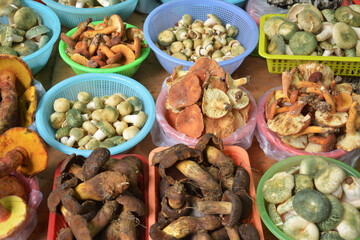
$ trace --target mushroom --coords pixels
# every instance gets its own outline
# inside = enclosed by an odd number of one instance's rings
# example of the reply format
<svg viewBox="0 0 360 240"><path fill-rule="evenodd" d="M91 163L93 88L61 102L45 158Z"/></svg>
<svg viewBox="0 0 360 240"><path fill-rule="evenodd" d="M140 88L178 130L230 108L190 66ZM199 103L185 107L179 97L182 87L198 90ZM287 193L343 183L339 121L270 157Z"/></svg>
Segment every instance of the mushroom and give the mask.
<svg viewBox="0 0 360 240"><path fill-rule="evenodd" d="M214 14L207 14L207 20L204 22L204 26L208 27L212 27L217 24L218 25L222 26L222 21Z"/></svg>
<svg viewBox="0 0 360 240"><path fill-rule="evenodd" d="M133 112L132 105L131 106L130 102L124 101L122 102L120 102L116 107L119 112L121 116L125 116L131 114L132 110Z"/></svg>
<svg viewBox="0 0 360 240"><path fill-rule="evenodd" d="M349 110L349 114L348 118L346 122L346 133L337 143L337 148L340 149L347 151L351 151L355 149L360 147L360 132L356 130L356 121L357 113L356 106L357 108L357 103L358 102L354 101L351 106Z"/></svg>
<svg viewBox="0 0 360 240"><path fill-rule="evenodd" d="M115 136L110 138L109 138L106 140L112 141L115 145L119 145L127 141L125 139L123 136Z"/></svg>
<svg viewBox="0 0 360 240"><path fill-rule="evenodd" d="M65 114L63 113L57 112L55 112L51 114L49 119L50 123L50 124L54 129L58 129L62 127L62 126L65 121Z"/></svg>
<svg viewBox="0 0 360 240"><path fill-rule="evenodd" d="M278 134L285 136L293 135L301 132L309 126L311 119L310 115L302 116L304 115L300 114L297 116L293 116L288 113L290 112L285 112L277 115L272 119L269 119L267 122L269 129Z"/></svg>
<svg viewBox="0 0 360 240"><path fill-rule="evenodd" d="M333 113L320 112L322 111L318 110L315 113L315 118L317 122L324 126L332 127L336 128L344 126L346 124L348 117L348 113L344 112L338 112L331 114Z"/></svg>
<svg viewBox="0 0 360 240"><path fill-rule="evenodd" d="M279 27L279 26L285 22L285 19L282 17L276 16L272 16L265 21L263 25L263 30L265 34L268 38L269 39L274 35L278 33Z"/></svg>
<svg viewBox="0 0 360 240"><path fill-rule="evenodd" d="M346 177L346 175L345 171L336 165L330 165L328 166L323 168L319 170L316 174L314 179L314 183L316 187L317 190L325 194L330 194L336 191Z"/></svg>
<svg viewBox="0 0 360 240"><path fill-rule="evenodd" d="M286 21L279 26L278 30L278 34L279 34L285 39L283 40L289 41L293 34L299 30L296 24L292 22Z"/></svg>
<svg viewBox="0 0 360 240"><path fill-rule="evenodd" d="M66 113L66 122L68 126L72 128L77 127L81 127L83 123L83 118L82 120L81 112L77 109L69 109Z"/></svg>
<svg viewBox="0 0 360 240"><path fill-rule="evenodd" d="M79 128L72 128L70 131L69 135L70 137L67 142L66 145L70 147L72 147L74 144L76 140L76 142L78 141L82 138L84 137L84 133L85 131L83 129Z"/></svg>
<svg viewBox="0 0 360 240"><path fill-rule="evenodd" d="M135 126L132 126L128 127L124 129L122 134L125 140L129 140L135 137L140 131L140 129Z"/></svg>
<svg viewBox="0 0 360 240"><path fill-rule="evenodd" d="M118 119L119 115L119 111L115 108L111 106L107 106L102 110L101 114L101 118L106 121L110 123L114 123Z"/></svg>
<svg viewBox="0 0 360 240"><path fill-rule="evenodd" d="M54 101L53 107L56 112L65 113L69 110L70 106L70 102L65 98L59 98Z"/></svg>
<svg viewBox="0 0 360 240"><path fill-rule="evenodd" d="M222 223L224 226L231 227L235 225L238 221L240 218L242 209L242 205L240 200L238 196L231 191L227 190L224 193L221 201L198 201L196 206L199 211L205 214L218 214L223 215L223 219Z"/></svg>
<svg viewBox="0 0 360 240"><path fill-rule="evenodd" d="M337 21L342 22L351 26L357 27L360 26L360 14L351 8L347 6L342 6L338 8L337 8L335 12L335 17Z"/></svg>
<svg viewBox="0 0 360 240"><path fill-rule="evenodd" d="M113 125L115 128L116 132L118 135L122 135L123 132L128 126L127 122L123 121L117 121L113 123Z"/></svg>
<svg viewBox="0 0 360 240"><path fill-rule="evenodd" d="M276 173L272 178L271 178L265 181L265 182L262 189L264 197L267 202L277 204L283 202L292 197L292 190L295 186L294 181L294 176L291 174L287 172L281 172Z"/></svg>
<svg viewBox="0 0 360 240"><path fill-rule="evenodd" d="M35 26L37 22L37 14L31 8L27 7L22 7L16 11L14 15L14 22L17 28L19 28L26 31Z"/></svg>
<svg viewBox="0 0 360 240"><path fill-rule="evenodd" d="M78 146L80 147L84 147L82 148L86 149L85 146L92 138L90 135L87 135L85 136L78 141Z"/></svg>
<svg viewBox="0 0 360 240"><path fill-rule="evenodd" d="M99 147L100 147L100 141L96 139L92 139L87 143L85 145L85 149L89 150L93 150Z"/></svg>
<svg viewBox="0 0 360 240"><path fill-rule="evenodd" d="M298 31L300 32L297 32L290 38L289 43L290 48L292 52L296 55L308 55L310 54L316 49L317 45L317 41L315 35L309 32L302 31Z"/></svg>
<svg viewBox="0 0 360 240"><path fill-rule="evenodd" d="M360 236L360 230L358 227L360 224L360 212L354 207L347 203L343 202L342 203L342 204L344 211L343 215L340 222L339 223L335 228L343 239L358 239Z"/></svg>
<svg viewBox="0 0 360 240"><path fill-rule="evenodd" d="M35 42L34 42L31 40L24 40L26 41L17 44L13 46L13 48L17 53L20 56L25 56L29 55L33 53L39 49Z"/></svg>
<svg viewBox="0 0 360 240"><path fill-rule="evenodd" d="M146 122L147 118L147 116L145 112L141 111L137 114L132 115L128 115L124 116L123 121L125 121L127 123L132 123L135 127L139 128L142 128Z"/></svg>
<svg viewBox="0 0 360 240"><path fill-rule="evenodd" d="M203 102L202 106L204 114L206 114L208 117L217 119L223 117L230 110L231 106L230 100L228 96L222 91L216 88L208 88L205 92L204 90L203 98Z"/></svg>
<svg viewBox="0 0 360 240"><path fill-rule="evenodd" d="M319 239L319 231L316 225L302 218L301 216L295 215L296 216L292 216L289 218L284 222L283 229L284 233L291 237L295 239L300 239L315 240Z"/></svg>
<svg viewBox="0 0 360 240"><path fill-rule="evenodd" d="M27 219L28 214L28 210L26 202L20 197L13 195L0 198L0 238L5 239L9 237L14 233L20 229L25 223Z"/></svg>
<svg viewBox="0 0 360 240"><path fill-rule="evenodd" d="M332 37L333 28L333 24L328 22L323 22L321 26L321 32L315 36L318 42L322 42Z"/></svg>
<svg viewBox="0 0 360 240"><path fill-rule="evenodd" d="M326 41L319 43L320 48L324 50L323 54L321 55L324 56L329 56L333 55L334 51L335 53L336 45L333 45Z"/></svg>
<svg viewBox="0 0 360 240"><path fill-rule="evenodd" d="M233 79L230 74L229 74L227 70L225 76L225 81L229 89L235 89L250 82L251 78L251 76L248 76L237 79Z"/></svg>
<svg viewBox="0 0 360 240"><path fill-rule="evenodd" d="M333 134L328 134L327 137L315 136L311 136L309 139L309 141L316 144L320 144L321 146L321 151L324 152L328 152L334 150L336 146L336 138L335 134L331 133Z"/></svg>
<svg viewBox="0 0 360 240"><path fill-rule="evenodd" d="M132 96L128 98L127 97L126 101L131 104L132 108L133 113L134 112L138 112L142 110L143 106L142 102L139 98L135 96Z"/></svg>
<svg viewBox="0 0 360 240"><path fill-rule="evenodd" d="M248 95L247 97L247 93L239 89L229 89L227 93L227 95L229 98L232 105L232 108L235 109L239 110L244 108L248 105L250 101Z"/></svg>
<svg viewBox="0 0 360 240"><path fill-rule="evenodd" d="M91 8L95 5L94 4L93 0L76 0L76 2L75 7L78 8Z"/></svg>
<svg viewBox="0 0 360 240"><path fill-rule="evenodd" d="M63 142L67 142L71 128L67 126L66 127L62 127L57 130L55 134L55 139L63 143ZM63 141L62 138L63 138L65 137L65 138Z"/></svg>
<svg viewBox="0 0 360 240"><path fill-rule="evenodd" d="M114 127L111 124L104 120L100 120L96 125L96 126L98 129L94 135L93 134L93 138L99 141L100 141L107 137L111 137L115 135L116 132Z"/></svg>
<svg viewBox="0 0 360 240"><path fill-rule="evenodd" d="M321 12L324 17L327 23L328 22L333 24L337 23L337 21L335 17L335 10L331 9L325 9L321 10Z"/></svg>
<svg viewBox="0 0 360 240"><path fill-rule="evenodd" d="M357 35L355 31L348 25L347 24L342 22L337 22L333 27L333 34L332 36L334 41L339 48L344 49L348 49L353 48L356 46L357 42Z"/></svg>
<svg viewBox="0 0 360 240"><path fill-rule="evenodd" d="M276 55L284 55L285 53L285 43L283 37L279 34L274 34L270 39L270 43L268 44L267 51L269 54Z"/></svg>
<svg viewBox="0 0 360 240"><path fill-rule="evenodd" d="M356 177L352 176L348 176L341 184L344 194L343 198L341 200L348 203L356 208L360 208L360 179Z"/></svg>
<svg viewBox="0 0 360 240"><path fill-rule="evenodd" d="M297 17L298 23L303 30L310 33L317 33L321 28L322 24L322 20L316 12L309 8L306 8L300 12Z"/></svg>
<svg viewBox="0 0 360 240"><path fill-rule="evenodd" d="M96 97L94 97L87 105L87 109L91 110L89 111L94 111L96 109L100 109L104 108L103 102L102 102L100 98Z"/></svg>
<svg viewBox="0 0 360 240"><path fill-rule="evenodd" d="M91 113L90 118L93 120L91 120L94 124L96 123L92 121L96 121L97 122L103 120L102 117L102 113L103 109L97 109L95 110Z"/></svg>

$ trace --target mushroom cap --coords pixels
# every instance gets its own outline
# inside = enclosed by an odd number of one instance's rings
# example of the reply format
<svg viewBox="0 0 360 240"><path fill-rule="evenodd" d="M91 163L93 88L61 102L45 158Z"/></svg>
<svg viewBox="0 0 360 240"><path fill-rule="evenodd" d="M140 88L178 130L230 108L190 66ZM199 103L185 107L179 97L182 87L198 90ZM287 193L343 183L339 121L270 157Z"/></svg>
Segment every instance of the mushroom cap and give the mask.
<svg viewBox="0 0 360 240"><path fill-rule="evenodd" d="M96 139L91 139L85 146L86 149L89 150L93 150L99 147L100 147L100 141L99 141Z"/></svg>
<svg viewBox="0 0 360 240"><path fill-rule="evenodd" d="M84 92L79 92L77 96L78 101L86 103L86 104L90 102L92 98L90 94L87 92L82 91Z"/></svg>
<svg viewBox="0 0 360 240"><path fill-rule="evenodd" d="M25 35L26 39L31 39L36 37L47 33L51 31L46 25L37 25L39 26L35 26L31 28L28 31L27 30Z"/></svg>
<svg viewBox="0 0 360 240"><path fill-rule="evenodd" d="M132 96L128 98L127 97L126 102L127 102L131 104L133 112L137 112L142 110L143 104L141 100L137 97L136 96Z"/></svg>
<svg viewBox="0 0 360 240"><path fill-rule="evenodd" d="M320 18L322 22L324 20L322 14L318 9L318 8L313 5L310 3L298 3L296 4L295 4L289 9L287 13L286 20L292 22L297 22L298 20L297 18L299 13L305 9L309 9L313 10Z"/></svg>
<svg viewBox="0 0 360 240"><path fill-rule="evenodd" d="M277 133L284 136L292 135L300 132L310 125L311 117L308 115L304 116L301 114L295 117L291 116L289 116L286 112L276 115L273 119L269 119L267 122L269 129L276 133Z"/></svg>
<svg viewBox="0 0 360 240"><path fill-rule="evenodd" d="M348 118L348 113L346 112L337 112L332 114L330 113L322 112L319 110L318 109L315 113L315 118L317 122L324 126L333 127L338 128L336 127L341 127L345 125Z"/></svg>
<svg viewBox="0 0 360 240"><path fill-rule="evenodd" d="M102 117L102 119L107 121L111 123L115 122L118 119L119 115L119 111L115 108L111 106L106 106L101 113Z"/></svg>
<svg viewBox="0 0 360 240"><path fill-rule="evenodd" d="M136 136L137 133L139 133L140 129L134 126L130 126L130 127L124 129L123 134L123 136L125 140L129 140Z"/></svg>
<svg viewBox="0 0 360 240"><path fill-rule="evenodd" d="M305 148L308 144L308 137L307 135L303 135L298 137L286 136L280 136L281 141L285 144L291 147L298 149L305 149Z"/></svg>
<svg viewBox="0 0 360 240"><path fill-rule="evenodd" d="M35 42L34 42L30 40L25 40L25 41L14 45L13 48L18 54L20 56L26 56L31 54L38 50L38 47Z"/></svg>
<svg viewBox="0 0 360 240"><path fill-rule="evenodd" d="M296 55L308 55L310 54L316 49L317 45L317 41L315 35L309 32L301 31L299 31L294 34L289 41L289 45L292 52Z"/></svg>
<svg viewBox="0 0 360 240"><path fill-rule="evenodd" d="M96 124L96 128L97 126L102 132L106 134L107 137L111 137L115 135L116 133L115 128L108 122L104 120L100 121Z"/></svg>
<svg viewBox="0 0 360 240"><path fill-rule="evenodd" d="M230 100L228 96L222 91L216 88L209 88L204 92L203 96L202 107L204 114L211 118L215 118L215 119L223 117L230 110L231 106Z"/></svg>
<svg viewBox="0 0 360 240"><path fill-rule="evenodd" d="M204 126L203 115L198 105L194 104L192 105L187 107L178 114L176 118L175 125L176 130L185 134L190 137L197 138L201 136L204 129Z"/></svg>
<svg viewBox="0 0 360 240"><path fill-rule="evenodd" d="M278 33L287 41L293 36L293 34L299 30L296 24L292 22L286 21L281 24L280 25L278 29Z"/></svg>
<svg viewBox="0 0 360 240"><path fill-rule="evenodd" d="M239 89L229 89L227 93L228 96L232 105L232 108L239 110L246 107L249 103L250 101L248 95L247 97L247 93Z"/></svg>
<svg viewBox="0 0 360 240"><path fill-rule="evenodd" d="M66 113L66 121L69 127L81 127L83 122L82 115L81 117L81 112L77 109L69 109Z"/></svg>
<svg viewBox="0 0 360 240"><path fill-rule="evenodd" d="M75 138L77 142L78 141L83 137L84 137L84 130L80 128L72 128L69 133L69 135Z"/></svg>
<svg viewBox="0 0 360 240"><path fill-rule="evenodd" d="M116 14L112 14L114 15L111 15L108 21L108 25L111 26L115 26L116 28L116 32L117 32L119 37L123 37L122 36L124 32L124 25L122 20L120 16Z"/></svg>
<svg viewBox="0 0 360 240"><path fill-rule="evenodd" d="M278 33L279 27L279 26L285 22L285 19L282 17L276 16L274 16L269 18L264 22L263 26L263 30L266 36L270 39L273 35Z"/></svg>
<svg viewBox="0 0 360 240"><path fill-rule="evenodd" d="M13 195L9 195L11 196L7 196L0 199L0 203L8 212L9 210L10 216L4 221L0 221L0 237L1 239L5 239L11 235L22 227L26 221L28 213L27 205L25 201L21 198L17 196Z"/></svg>
<svg viewBox="0 0 360 240"><path fill-rule="evenodd" d="M285 42L283 38L280 34L274 34L270 39L270 41L267 48L267 52L270 54L275 55L284 55L285 53Z"/></svg>
<svg viewBox="0 0 360 240"><path fill-rule="evenodd" d="M28 30L36 25L37 21L37 16L35 12L30 8L28 7L23 7L16 11L16 12L14 15L14 23L16 24L17 28L19 28L23 30Z"/></svg>
<svg viewBox="0 0 360 240"><path fill-rule="evenodd" d="M57 130L55 134L55 138L59 141L61 138L65 136L69 136L71 128L68 126L64 126L66 127L62 127Z"/></svg>
<svg viewBox="0 0 360 240"><path fill-rule="evenodd" d="M301 28L307 32L316 33L320 30L322 25L321 26L322 21L318 14L316 12L309 8L305 8L305 9L301 11L298 15L298 23L301 27Z"/></svg>
<svg viewBox="0 0 360 240"><path fill-rule="evenodd" d="M239 220L241 216L242 208L242 204L240 198L234 193L232 191L226 190L223 195L222 197L222 201L231 202L232 204L231 211L230 215L225 215L223 218L222 224L225 226L230 227L234 226Z"/></svg>
<svg viewBox="0 0 360 240"><path fill-rule="evenodd" d="M341 22L337 22L333 27L333 39L338 47L344 49L349 49L355 47L357 43L357 35L354 29L352 29L348 24Z"/></svg>

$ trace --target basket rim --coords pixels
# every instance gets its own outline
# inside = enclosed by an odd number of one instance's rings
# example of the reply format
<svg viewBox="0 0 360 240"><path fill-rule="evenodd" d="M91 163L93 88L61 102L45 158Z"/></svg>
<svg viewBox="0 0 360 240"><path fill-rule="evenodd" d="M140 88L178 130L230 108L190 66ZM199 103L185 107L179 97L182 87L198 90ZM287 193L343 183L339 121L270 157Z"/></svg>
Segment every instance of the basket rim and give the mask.
<svg viewBox="0 0 360 240"><path fill-rule="evenodd" d="M86 73L71 77L60 82L49 89L41 99L36 114L36 125L39 133L46 143L58 150L67 154L71 154L74 153L88 157L93 150L82 150L69 147L59 142L45 130L44 126L49 126L49 120L45 117L44 109L45 105L49 104L48 101L53 95L64 89L79 84L77 83L91 82L95 80L106 82L110 80L117 81L124 85L130 86L142 95L144 98L143 105L146 102L147 121L138 134L133 138L126 142L108 149L112 155L118 154L130 149L144 139L150 131L155 121L155 104L152 96L148 90L139 82L129 77L122 75L111 73L96 74L94 73Z"/></svg>
<svg viewBox="0 0 360 240"><path fill-rule="evenodd" d="M293 156L278 162L269 168L264 174L261 178L258 184L256 191L257 195L256 202L262 221L269 230L271 232L277 237L282 240L291 240L292 238L279 229L275 225L270 218L265 205L265 200L262 193L262 189L265 181L273 176L277 172L276 169L283 169L283 170L287 169L303 159L305 156ZM355 176L360 177L360 173L350 166L338 160L331 158L323 156L316 156L321 157L330 162L339 166L348 173L346 174Z"/></svg>
<svg viewBox="0 0 360 240"><path fill-rule="evenodd" d="M259 38L259 30L253 18L245 11L239 7L233 4L224 1L218 0L198 0L195 2L192 0L173 0L162 4L156 8L146 17L143 28L144 32L145 39L152 50L153 50L157 57L161 57L176 64L185 66L190 68L195 62L186 61L173 57L165 53L158 48L151 39L148 30L152 20L158 13L168 9L172 7L183 5L211 5L213 2L214 4L230 10L245 19L249 26L253 31L251 31L254 35L255 39L251 44L245 51L245 52L233 58L223 61L218 62L218 65L222 67L229 65L234 64L241 60L245 58L254 50L257 45Z"/></svg>
<svg viewBox="0 0 360 240"><path fill-rule="evenodd" d="M74 14L106 14L108 10L113 9L127 8L129 5L134 3L134 2L138 3L138 0L127 0L123 2L116 4L112 6L95 8L78 8L70 6L63 5L53 0L42 0L46 5L60 11L69 13Z"/></svg>
<svg viewBox="0 0 360 240"><path fill-rule="evenodd" d="M259 55L267 59L268 60L295 60L293 61L299 60L320 61L351 62L360 62L360 58L358 57L348 57L328 56L319 56L297 55L272 55L267 53L267 49L266 48L268 40L267 39L265 34L263 30L263 25L266 20L271 17L276 16L282 17L286 18L286 14L265 14L260 18L259 35L259 45L258 49Z"/></svg>
<svg viewBox="0 0 360 240"><path fill-rule="evenodd" d="M51 49L57 40L60 34L61 29L61 25L60 21L58 17L53 10L38 2L30 0L22 0L25 4L25 6L27 6L33 9L38 10L45 13L47 16L47 18L51 18L56 23L52 26L54 26L54 30L52 30L52 36L50 40L45 45L45 46L39 49L35 52L22 58L24 61L28 61L38 57L42 54L49 50L50 47ZM44 25L48 25L46 23L46 19L43 19L44 23Z"/></svg>
<svg viewBox="0 0 360 240"><path fill-rule="evenodd" d="M150 52L150 47L145 48L141 49L141 53L140 57L133 62L130 63L125 65L113 68L92 68L86 67L77 63L70 59L66 53L65 54L66 44L61 40L60 39L58 49L61 57L70 67L75 68L84 72L91 73L112 73L125 71L131 68L133 68L140 64L146 59ZM77 29L77 27L75 27L67 32L66 35L70 37ZM127 22L126 28L137 28L137 27L128 23ZM91 22L96 25L97 24L104 22L102 21L93 21L95 22ZM142 43L147 43L146 40Z"/></svg>

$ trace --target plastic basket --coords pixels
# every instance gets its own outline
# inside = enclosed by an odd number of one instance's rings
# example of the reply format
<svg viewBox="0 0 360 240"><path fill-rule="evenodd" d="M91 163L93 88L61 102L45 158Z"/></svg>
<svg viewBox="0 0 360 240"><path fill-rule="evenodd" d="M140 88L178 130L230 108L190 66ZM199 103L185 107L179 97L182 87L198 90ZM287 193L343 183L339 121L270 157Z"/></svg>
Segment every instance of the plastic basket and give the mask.
<svg viewBox="0 0 360 240"><path fill-rule="evenodd" d="M261 17L260 22L259 50L259 54L267 60L268 71L271 73L281 73L286 70L290 70L295 67L301 64L309 62L315 62L324 64L328 66L333 70L335 75L358 76L360 75L360 57L338 57L330 56L326 57L320 56L289 55L272 55L267 53L268 40L263 30L263 25L265 21L269 18L273 16L280 16L285 18L287 14L266 14Z"/></svg>
<svg viewBox="0 0 360 240"><path fill-rule="evenodd" d="M168 93L168 88L164 87L160 93L156 101L156 121L155 125L151 131L152 138L155 145L160 146L171 146L179 143L183 143L191 146L195 146L199 139L189 137L182 133L177 131L172 127L169 124L166 119L165 114L166 110L165 105ZM254 99L250 93L244 88L240 88L246 92L250 100L252 105L250 110L247 124L239 128L232 134L222 140L224 145L237 145L247 150L251 145L256 125L256 116L257 108L256 103ZM164 144L156 144L161 141ZM163 139L157 139L161 137Z"/></svg>
<svg viewBox="0 0 360 240"><path fill-rule="evenodd" d="M149 203L149 199L145 196L148 196L148 183L147 179L149 178L148 173L149 175L149 166L146 158L139 155L133 154L124 154L120 155L115 155L110 157L113 158L120 159L126 156L131 156L138 157L143 163L144 169L142 174L140 174L139 181L139 187L143 194L142 199L147 207ZM69 226L62 215L56 215L50 212L49 215L49 220L47 236L47 240L56 240L61 229ZM147 229L149 229L148 219L146 216L141 219L141 224L146 225L146 230L140 229L142 230L137 232L139 240L149 240ZM55 173L53 185L53 189L55 189L55 180L57 176L61 174L61 165L63 161L61 161L56 168Z"/></svg>
<svg viewBox="0 0 360 240"><path fill-rule="evenodd" d="M272 131L268 127L265 118L265 105L267 100L270 93L276 89L280 89L280 87L271 89L262 96L258 102L257 119L257 130L255 134L258 141L261 147L269 158L272 158L278 160L282 160L293 156L306 155L314 155L323 156L336 159L344 162L352 166L354 166L358 158L360 153L360 149L356 149L350 152L338 149L329 152L315 153L311 153L298 149L288 146L282 142L278 136Z"/></svg>
<svg viewBox="0 0 360 240"><path fill-rule="evenodd" d="M35 11L39 15L46 26L51 30L50 37L51 37L49 41L45 46L33 53L22 58L28 65L32 71L33 75L37 74L47 63L50 57L53 47L59 36L61 28L59 19L53 11L49 8L37 2L30 0L22 0L22 5L29 7ZM2 16L4 17L0 17L0 23L8 24L8 20L7 16Z"/></svg>
<svg viewBox="0 0 360 240"><path fill-rule="evenodd" d="M245 11L238 7L226 2L218 0L199 0L195 1L189 0L174 0L161 5L152 11L145 20L144 27L144 32L145 38L150 47L154 52L159 62L168 73L171 74L174 68L180 65L184 66L183 70L188 70L195 62L184 61L171 56L160 50L155 44L158 34L164 30L174 26L181 18L185 14L190 14L193 20L197 19L206 20L207 18L207 14L212 13L219 17L224 24L229 23L238 27L239 32L236 38L244 47L246 51L240 55L228 60L219 62L219 66L226 70L231 74L239 67L245 58L253 51L257 44L259 35L257 26L253 19Z"/></svg>
<svg viewBox="0 0 360 240"><path fill-rule="evenodd" d="M80 22L85 22L90 16L93 21L98 21L103 20L105 16L109 16L113 14L117 14L121 17L123 21L126 21L131 15L134 11L137 4L138 0L127 0L112 6L107 7L89 8L78 8L64 5L60 4L55 0L42 0L46 5L54 11L59 18L62 25L72 28L76 27Z"/></svg>
<svg viewBox="0 0 360 240"><path fill-rule="evenodd" d="M240 147L236 146L224 146L224 153L231 158L234 162L236 166L241 166L245 168L248 172L250 177L250 184L249 193L254 203L252 207L252 212L248 219L243 222L249 222L255 226L259 233L260 240L264 240L264 238L260 216L258 208L256 204L256 194L254 182L249 157L246 151ZM161 208L160 205L161 199L159 199L159 190L160 176L157 168L151 165L152 159L155 153L159 152L168 148L169 147L160 147L152 150L149 155L149 161L150 165L149 170L149 180L148 199L152 199L149 202L148 209L149 213L148 218L148 226L150 227L157 222L157 215Z"/></svg>
<svg viewBox="0 0 360 240"><path fill-rule="evenodd" d="M248 0L223 0L225 1L232 4L236 5L240 7L243 7L247 1ZM165 3L170 1L172 0L161 0L162 3Z"/></svg>
<svg viewBox="0 0 360 240"><path fill-rule="evenodd" d="M118 154L127 151L144 139L152 127L155 119L155 106L153 98L149 91L142 85L138 82L128 77L115 74L82 74L67 79L55 85L48 91L46 93L40 101L36 115L36 126L41 137L52 147L69 155L73 153L87 157L92 152L89 150L81 150L69 147L57 141L54 137L55 131L51 126L49 120L50 115L54 112L53 107L54 101L58 98L65 98L69 100L77 100L77 94L82 91L87 91L94 97L100 97L106 95L111 95L115 93L122 93L129 97L134 96L138 97L143 103L143 110L147 115L147 121L136 136L128 141L117 146L109 148L111 155Z"/></svg>
<svg viewBox="0 0 360 240"><path fill-rule="evenodd" d="M70 65L70 66L76 74L91 73L116 73L124 75L130 77L135 74L141 65L142 62L146 59L150 52L150 47L145 48L141 48L141 53L139 58L138 58L133 62L119 67L111 68L106 68L102 69L98 68L90 68L77 63L70 59L70 57L65 53L66 45L62 40L60 40L59 47L59 52L61 57L66 63ZM78 28L74 28L65 34L68 36L71 36L77 29ZM127 23L126 28L131 28L136 27ZM101 21L96 21L98 22L93 22L94 25L98 24L103 22ZM143 42L146 43L146 41Z"/></svg>
<svg viewBox="0 0 360 240"><path fill-rule="evenodd" d="M262 220L267 227L278 239L283 240L290 240L294 239L290 237L278 228L275 225L270 218L267 211L267 205L263 197L262 190L265 181L269 179L276 173L281 171L285 171L289 169L294 166L298 166L305 156L296 156L286 159L283 161L277 163L267 170L260 180L257 189L257 198L256 203L258 207ZM327 157L321 157L330 162L337 165L343 169L346 173L348 175L360 177L360 173L356 171L356 170L341 162Z"/></svg>

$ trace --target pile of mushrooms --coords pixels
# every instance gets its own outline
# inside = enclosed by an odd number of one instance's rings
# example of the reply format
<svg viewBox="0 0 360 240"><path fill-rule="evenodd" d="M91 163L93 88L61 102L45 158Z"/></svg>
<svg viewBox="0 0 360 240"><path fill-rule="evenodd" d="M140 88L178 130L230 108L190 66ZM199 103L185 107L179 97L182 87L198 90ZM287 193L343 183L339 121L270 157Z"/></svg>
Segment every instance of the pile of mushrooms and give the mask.
<svg viewBox="0 0 360 240"><path fill-rule="evenodd" d="M84 66L91 68L110 68L119 67L131 63L140 57L142 48L148 46L143 43L145 39L142 30L135 28L128 28L119 15L114 14L109 17L105 17L103 22L95 25L91 23L92 19L90 18L85 22L81 22L78 26L76 30L71 36L67 36L65 33L61 33L61 39L67 46L65 51L72 61Z"/></svg>
<svg viewBox="0 0 360 240"><path fill-rule="evenodd" d="M158 214L156 223L151 226L149 235L153 240L174 239L207 239L234 239L255 240L260 239L258 231L250 222L253 201L249 194L250 179L249 174L243 167L235 165L231 158L224 154L222 140L211 134L206 134L196 145L194 149L182 144L178 144L159 152L155 154L152 160L152 165L158 167L161 178L160 187L161 210Z"/></svg>
<svg viewBox="0 0 360 240"><path fill-rule="evenodd" d="M265 107L265 115L269 129L277 134L283 143L294 148L314 153L326 152L338 149L347 151L351 151L360 147L360 116L358 112L360 104L360 95L353 92L351 83L341 83L341 76L334 77L334 73L328 66L315 63L301 64L290 71L285 71L282 76L282 82L283 88L272 92L268 98Z"/></svg>
<svg viewBox="0 0 360 240"><path fill-rule="evenodd" d="M275 174L269 179L265 181L262 189L264 198L268 204L268 213L275 226L294 239L305 239L309 240L328 239L334 239L355 240L360 237L360 229L359 231L360 217L360 179L353 176L347 176L346 172L336 164L330 163L320 156L305 156L299 165L293 166L288 170L281 171Z"/></svg>
<svg viewBox="0 0 360 240"><path fill-rule="evenodd" d="M147 114L143 111L143 105L141 100L135 96L127 97L121 93L116 93L110 96L96 97L92 97L88 92L80 92L77 97L77 101L70 101L65 98L59 98L55 100L53 106L55 112L50 115L50 125L57 130L55 134L55 139L70 147L81 149L92 150L101 147L109 148L114 147L131 139L138 133L145 124L147 119Z"/></svg>
<svg viewBox="0 0 360 240"><path fill-rule="evenodd" d="M50 212L62 215L68 224L69 228L62 228L58 235L58 240L70 239L89 240L96 238L103 239L123 239L138 240L137 227L140 221L138 218L145 215L146 210L145 205L142 200L143 196L139 186L139 178L143 171L143 162L138 158L134 156L126 156L120 159L110 158L110 153L108 149L104 148L98 148L92 152L88 158L73 154L67 157L63 162L61 166L61 172L55 180L55 188L50 194L47 202Z"/></svg>
<svg viewBox="0 0 360 240"><path fill-rule="evenodd" d="M0 2L0 17L6 15L8 18L9 25L0 23L0 54L7 54L22 57L29 55L46 45L46 44L50 39L49 35L51 31L45 24L44 26L41 18L35 11L28 7L23 7L20 0L8 0Z"/></svg>
<svg viewBox="0 0 360 240"><path fill-rule="evenodd" d="M159 33L156 45L164 52L174 57L182 60L195 62L201 57L206 57L211 58L218 62L233 58L243 53L245 49L238 40L234 40L239 31L237 27L230 24L229 23L224 26L221 20L215 14L207 14L207 18L204 22L198 18L192 23L192 17L188 14L184 14L175 26L165 30Z"/></svg>
<svg viewBox="0 0 360 240"><path fill-rule="evenodd" d="M336 9L324 9L320 11L314 6L308 3L299 3L292 6L289 10L285 19L279 16L274 16L269 18L264 22L263 29L264 33L270 41L267 50L269 54L282 55L300 55L323 56L331 56L360 57L360 5L343 6Z"/></svg>
<svg viewBox="0 0 360 240"><path fill-rule="evenodd" d="M250 77L246 77L238 79L232 79L231 75L226 71L226 75L223 70L216 61L202 56L188 71L182 71L182 66L175 68L172 75L166 82L169 90L166 103L166 118L170 126L192 138L199 138L204 133L212 133L220 138L224 138L230 135L239 128L247 123L251 104L246 92L239 88L250 81Z"/></svg>
<svg viewBox="0 0 360 240"><path fill-rule="evenodd" d="M124 0L82 0L58 0L58 4L59 3L63 5L70 6L78 8L90 8L105 7L112 6L119 3L126 1Z"/></svg>

